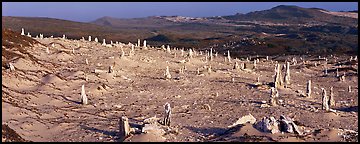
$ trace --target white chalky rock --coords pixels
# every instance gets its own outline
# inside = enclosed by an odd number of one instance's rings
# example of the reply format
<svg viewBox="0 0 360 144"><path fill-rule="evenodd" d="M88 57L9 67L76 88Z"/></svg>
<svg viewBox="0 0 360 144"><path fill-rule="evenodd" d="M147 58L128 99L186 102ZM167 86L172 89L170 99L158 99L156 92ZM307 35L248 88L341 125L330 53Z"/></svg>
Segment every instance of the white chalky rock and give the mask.
<svg viewBox="0 0 360 144"><path fill-rule="evenodd" d="M227 127L231 128L229 127L234 127L241 124L245 124L247 123L254 124L256 122L256 118L254 117L250 114L246 115L240 118L233 124Z"/></svg>
<svg viewBox="0 0 360 144"><path fill-rule="evenodd" d="M91 36L89 36L88 39L89 42L91 42Z"/></svg>
<svg viewBox="0 0 360 144"><path fill-rule="evenodd" d="M97 43L98 42L98 38L97 37L93 40Z"/></svg>
<svg viewBox="0 0 360 144"><path fill-rule="evenodd" d="M55 45L53 42L51 45L54 49Z"/></svg>
<svg viewBox="0 0 360 144"><path fill-rule="evenodd" d="M25 35L24 28L22 28L21 35Z"/></svg>
<svg viewBox="0 0 360 144"><path fill-rule="evenodd" d="M140 47L140 39L138 39L138 41L137 46Z"/></svg>
<svg viewBox="0 0 360 144"><path fill-rule="evenodd" d="M210 52L210 61L214 60L213 59L213 51L211 47Z"/></svg>
<svg viewBox="0 0 360 144"><path fill-rule="evenodd" d="M143 47L146 48L147 47L146 40L144 40L143 43Z"/></svg>
<svg viewBox="0 0 360 144"><path fill-rule="evenodd" d="M86 65L90 64L89 63L87 57L85 60Z"/></svg>
<svg viewBox="0 0 360 144"><path fill-rule="evenodd" d="M85 41L85 38L83 37L82 36L81 41Z"/></svg>
<svg viewBox="0 0 360 144"><path fill-rule="evenodd" d="M279 125L277 121L274 117L270 116L272 117L267 118L269 117L263 117L262 120L256 123L255 126L258 130L265 132L269 132L273 134L276 133L280 132L279 129L278 125Z"/></svg>
<svg viewBox="0 0 360 144"><path fill-rule="evenodd" d="M30 33L28 31L27 36L30 37L31 37Z"/></svg>
<svg viewBox="0 0 360 144"><path fill-rule="evenodd" d="M9 64L10 70L10 71L14 71L15 69L14 65L10 62Z"/></svg>
<svg viewBox="0 0 360 144"><path fill-rule="evenodd" d="M81 103L84 105L88 104L88 99L85 93L84 85L82 85L81 96Z"/></svg>
<svg viewBox="0 0 360 144"><path fill-rule="evenodd" d="M267 55L266 58L267 62L269 59L269 57Z"/></svg>
<svg viewBox="0 0 360 144"><path fill-rule="evenodd" d="M50 48L46 47L46 53L49 54L50 52L49 53L49 49Z"/></svg>
<svg viewBox="0 0 360 144"><path fill-rule="evenodd" d="M351 90L351 86L348 86L348 92L351 93L352 91Z"/></svg>
<svg viewBox="0 0 360 144"><path fill-rule="evenodd" d="M111 39L110 44L111 45L113 45L113 41Z"/></svg>
<svg viewBox="0 0 360 144"><path fill-rule="evenodd" d="M182 49L181 49L181 56L182 58L184 54L184 50Z"/></svg>
<svg viewBox="0 0 360 144"><path fill-rule="evenodd" d="M64 34L62 38L65 39L66 39L66 36Z"/></svg>

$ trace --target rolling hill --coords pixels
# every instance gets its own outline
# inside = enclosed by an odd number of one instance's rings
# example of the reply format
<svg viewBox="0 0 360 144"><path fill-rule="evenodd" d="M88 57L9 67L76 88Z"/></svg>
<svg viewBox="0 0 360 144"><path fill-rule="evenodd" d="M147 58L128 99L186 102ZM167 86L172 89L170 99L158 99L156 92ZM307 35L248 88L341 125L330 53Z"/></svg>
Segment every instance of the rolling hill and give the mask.
<svg viewBox="0 0 360 144"><path fill-rule="evenodd" d="M224 16L196 18L179 16L155 16L142 18L122 19L106 16L87 23L48 18L30 17L12 17L2 16L3 23L2 28L8 28L19 32L23 28L34 36L43 33L45 37L53 35L60 38L64 33L68 38L77 39L89 36L98 37L100 42L105 38L107 42L111 41L131 42L135 43L139 39L144 39L148 40L148 44L155 46L170 45L177 47L204 49L214 48L221 52L226 52L228 49L236 55L246 55L255 53L260 55L267 54L297 54L318 53L322 54L337 53L344 53L353 54L358 52L358 30L357 13L351 12L333 12L317 8L303 8L295 6L289 6L281 5L268 10L256 11L245 14L239 14Z"/></svg>

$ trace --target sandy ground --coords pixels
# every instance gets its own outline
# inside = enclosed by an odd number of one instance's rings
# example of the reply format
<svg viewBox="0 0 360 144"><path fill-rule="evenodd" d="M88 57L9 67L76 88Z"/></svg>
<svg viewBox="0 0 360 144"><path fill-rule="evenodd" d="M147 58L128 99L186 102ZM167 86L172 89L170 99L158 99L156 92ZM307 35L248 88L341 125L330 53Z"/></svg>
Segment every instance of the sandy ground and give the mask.
<svg viewBox="0 0 360 144"><path fill-rule="evenodd" d="M328 77L323 77L324 61L317 61L317 56L310 57L304 56L310 67L305 67L297 56L298 64L291 66L291 87L279 89L280 98L283 102L277 106L260 108L262 101L268 102L270 98L270 89L267 85L257 88L252 86L258 77L263 84L273 82L275 60L283 64L285 59L291 60L292 56L277 58L269 57L273 61L261 58L255 70L252 69L253 61L237 60L239 64L246 63L247 70L233 70L234 58L231 62L225 61L222 53L211 62L205 62L205 55L198 55L183 64L179 61L187 60L186 56L181 56L180 50L167 52L159 48L151 48L146 50L136 47L134 56L128 56L131 46L123 46L125 57L120 58L121 52L120 46L108 47L103 46L99 43L84 41L65 40L58 38L46 38L37 40L45 45L53 42L63 44L63 47L56 43L54 47L48 46L51 53L47 54L45 46L37 45L28 49L29 53L40 59L39 64L32 61L26 57L13 61L16 71L2 68L2 124L6 124L26 140L35 141L119 141L118 132L118 122L121 115L129 118L130 124L137 124L146 118L155 116L162 119L164 111L164 103L169 102L172 108L172 127L178 130L178 134L168 134L160 137L155 134L135 135L125 139L129 141L277 141L345 141L344 135L345 131L358 131L358 76L356 70L340 71L341 76L346 71L346 80L342 82L335 76L336 71L329 71L337 67L332 61L348 60L350 56L339 56L338 59L328 56L329 61L327 65L329 72ZM288 116L297 122L301 129L309 134L301 137L291 134L273 134L260 132L248 124L230 133L228 126L232 124L239 118L250 113L258 120L266 116L273 116L278 119L280 115ZM332 107L336 112L326 112L321 109L321 88L325 88L329 94L330 87L334 87L336 106ZM308 98L300 96L297 90L305 92L307 79L312 81L312 96ZM85 90L89 100L89 105L80 104L81 85L85 85ZM169 66L172 78L168 80L163 79L166 66ZM109 65L114 65L114 73L107 73ZM211 65L213 71L209 74L204 67ZM185 65L186 71L182 74L177 71ZM348 93L348 86L352 86L352 91ZM94 73L95 69L103 71ZM85 59L90 63L85 65ZM357 68L357 62L352 67ZM197 74L198 67L201 74ZM71 53L74 47L75 54ZM315 68L314 63L319 64Z"/></svg>

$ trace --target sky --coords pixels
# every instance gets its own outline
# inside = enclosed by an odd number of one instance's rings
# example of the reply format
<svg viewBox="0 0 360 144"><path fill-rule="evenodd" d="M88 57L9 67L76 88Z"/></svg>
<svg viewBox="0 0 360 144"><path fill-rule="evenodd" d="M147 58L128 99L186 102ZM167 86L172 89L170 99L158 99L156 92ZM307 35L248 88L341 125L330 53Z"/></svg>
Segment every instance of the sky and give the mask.
<svg viewBox="0 0 360 144"><path fill-rule="evenodd" d="M280 5L294 5L306 8L320 8L332 11L343 11L358 10L358 2L2 2L2 12L3 16L15 16L38 17L45 17L76 21L81 22L86 22L93 21L104 16L108 16L118 18L136 18L152 16L173 16L204 17L219 16L232 15L238 13L246 13L254 11L265 10Z"/></svg>

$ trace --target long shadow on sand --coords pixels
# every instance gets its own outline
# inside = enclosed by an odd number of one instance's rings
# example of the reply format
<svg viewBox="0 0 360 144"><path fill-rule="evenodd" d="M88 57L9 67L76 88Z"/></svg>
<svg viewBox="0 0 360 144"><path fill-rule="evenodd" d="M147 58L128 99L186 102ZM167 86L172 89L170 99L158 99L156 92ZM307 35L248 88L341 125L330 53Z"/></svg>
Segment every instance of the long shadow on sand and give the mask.
<svg viewBox="0 0 360 144"><path fill-rule="evenodd" d="M335 110L346 112L358 112L358 106L351 106L349 107L342 107Z"/></svg>
<svg viewBox="0 0 360 144"><path fill-rule="evenodd" d="M206 136L214 134L212 135L220 135L224 133L224 132L228 130L224 128L214 127L207 128L209 127L203 128L199 128L191 126L186 126L184 127L196 133L201 133L201 134Z"/></svg>
<svg viewBox="0 0 360 144"><path fill-rule="evenodd" d="M121 141L117 135L117 132L115 130L113 131L102 130L97 128L91 127L89 127L85 125L80 125L81 128L87 130L93 131L94 132L101 133L107 136L111 136L115 141Z"/></svg>

